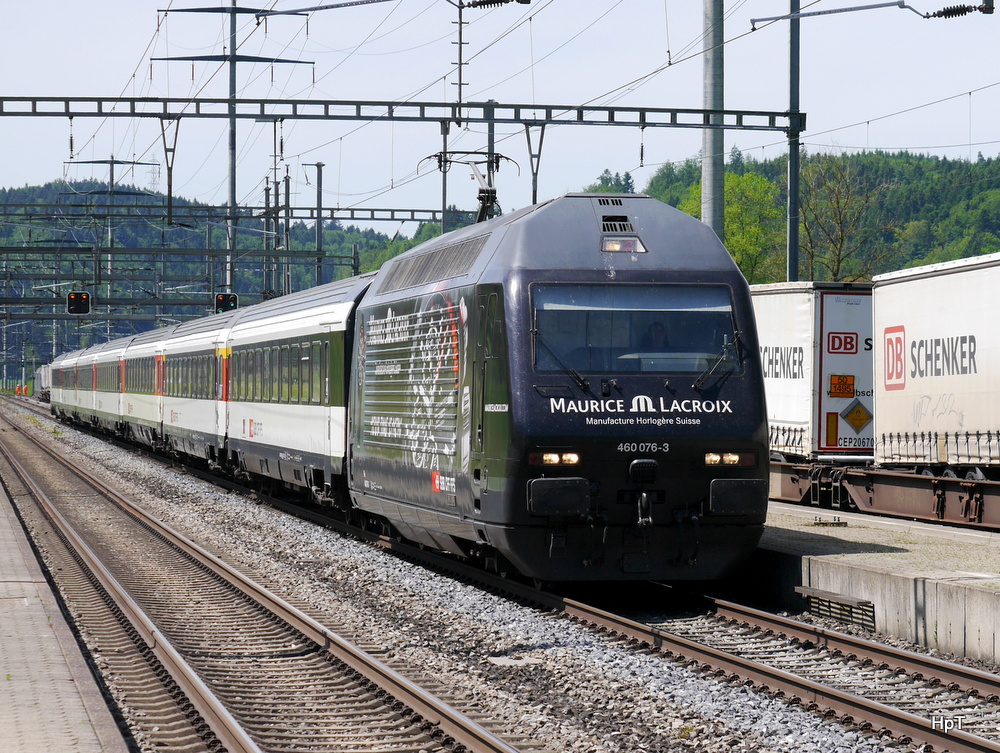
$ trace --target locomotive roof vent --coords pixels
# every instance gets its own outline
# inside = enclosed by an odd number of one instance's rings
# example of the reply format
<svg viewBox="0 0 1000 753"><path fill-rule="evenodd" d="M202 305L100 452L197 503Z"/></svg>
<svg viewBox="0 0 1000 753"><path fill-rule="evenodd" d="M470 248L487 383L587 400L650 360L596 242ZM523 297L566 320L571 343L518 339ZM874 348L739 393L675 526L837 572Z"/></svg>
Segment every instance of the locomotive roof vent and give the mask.
<svg viewBox="0 0 1000 753"><path fill-rule="evenodd" d="M619 198L610 198L605 197L597 199L600 206L623 206L623 201Z"/></svg>
<svg viewBox="0 0 1000 753"><path fill-rule="evenodd" d="M488 234L413 256L400 258L393 263L380 286L378 293L383 294L442 280L466 275L478 257L489 236Z"/></svg>
<svg viewBox="0 0 1000 753"><path fill-rule="evenodd" d="M624 215L602 215L602 233L635 233L634 227L628 217Z"/></svg>

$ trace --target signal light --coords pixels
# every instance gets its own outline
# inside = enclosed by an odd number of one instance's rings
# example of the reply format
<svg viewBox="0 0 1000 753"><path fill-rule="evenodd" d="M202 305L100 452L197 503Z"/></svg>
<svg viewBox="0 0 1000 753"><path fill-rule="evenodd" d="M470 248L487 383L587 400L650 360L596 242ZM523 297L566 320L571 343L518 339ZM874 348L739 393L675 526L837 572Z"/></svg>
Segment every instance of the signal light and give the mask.
<svg viewBox="0 0 1000 753"><path fill-rule="evenodd" d="M90 293L83 291L74 291L67 294L66 305L67 303L67 313L74 314L89 314L91 307Z"/></svg>
<svg viewBox="0 0 1000 753"><path fill-rule="evenodd" d="M234 310L238 308L238 295L234 293L218 293L215 298L215 313L222 313Z"/></svg>

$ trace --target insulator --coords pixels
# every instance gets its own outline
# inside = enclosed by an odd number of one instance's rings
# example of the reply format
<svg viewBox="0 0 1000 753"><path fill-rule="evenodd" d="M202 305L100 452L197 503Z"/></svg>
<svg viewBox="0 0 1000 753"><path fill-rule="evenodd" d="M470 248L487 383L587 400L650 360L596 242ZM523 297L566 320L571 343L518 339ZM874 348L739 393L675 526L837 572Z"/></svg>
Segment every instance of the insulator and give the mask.
<svg viewBox="0 0 1000 753"><path fill-rule="evenodd" d="M936 18L952 18L966 15L975 10L974 6L951 6L935 12L929 15L929 17Z"/></svg>

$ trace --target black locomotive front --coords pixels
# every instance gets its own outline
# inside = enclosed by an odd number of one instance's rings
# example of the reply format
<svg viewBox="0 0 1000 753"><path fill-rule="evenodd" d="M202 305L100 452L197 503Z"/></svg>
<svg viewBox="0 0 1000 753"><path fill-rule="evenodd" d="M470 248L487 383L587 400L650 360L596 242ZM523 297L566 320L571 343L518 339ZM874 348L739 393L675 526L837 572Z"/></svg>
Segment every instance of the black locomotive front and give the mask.
<svg viewBox="0 0 1000 753"><path fill-rule="evenodd" d="M726 276L681 275L668 282L628 282L617 279L539 280L536 273L523 281L528 306L509 315L511 340L519 340L511 353L512 390L511 435L518 445L505 492L511 496L503 514L512 525L491 531L496 544L519 569L553 581L567 578L618 579L632 578L691 579L720 577L755 547L762 531L767 501L767 447L762 395L752 322L745 319L747 301L739 284L735 290Z"/></svg>
<svg viewBox="0 0 1000 753"><path fill-rule="evenodd" d="M518 571L542 580L705 579L721 576L754 549L762 532L766 507L768 463L763 385L748 286L726 250L704 224L646 196L569 196L461 231L402 257L379 275L358 311L358 349L353 370L350 479L353 504L388 519L406 538L449 551L508 560Z"/></svg>

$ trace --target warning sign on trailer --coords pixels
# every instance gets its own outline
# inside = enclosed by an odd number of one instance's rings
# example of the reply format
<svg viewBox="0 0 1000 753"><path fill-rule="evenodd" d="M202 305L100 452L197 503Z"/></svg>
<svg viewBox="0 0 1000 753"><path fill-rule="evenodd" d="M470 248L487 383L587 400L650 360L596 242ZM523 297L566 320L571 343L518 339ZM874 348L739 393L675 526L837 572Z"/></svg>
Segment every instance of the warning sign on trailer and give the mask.
<svg viewBox="0 0 1000 753"><path fill-rule="evenodd" d="M864 405L860 400L855 399L852 403L843 410L840 415L854 430L858 434L872 421L873 415Z"/></svg>
<svg viewBox="0 0 1000 753"><path fill-rule="evenodd" d="M855 375L844 375L830 374L830 381L829 396L835 398L854 398L855 394Z"/></svg>

